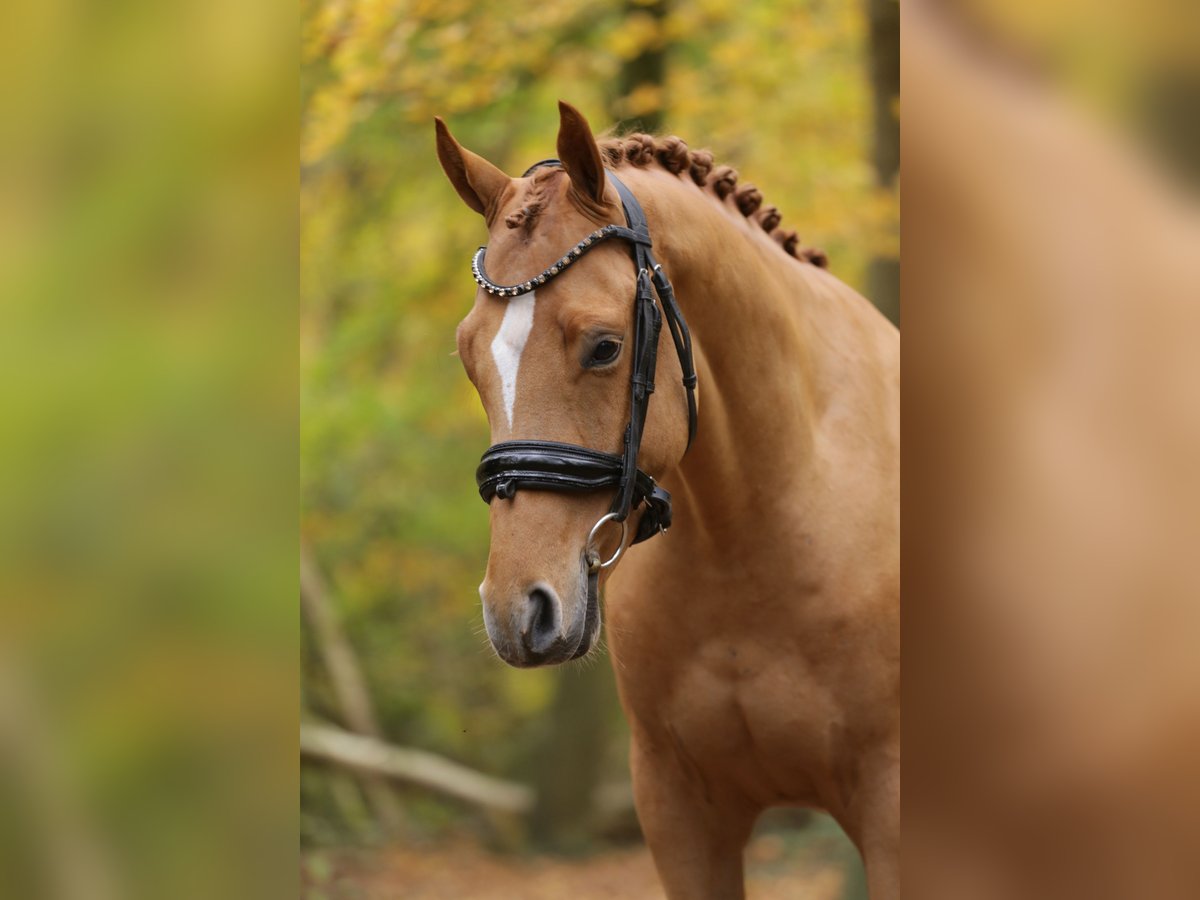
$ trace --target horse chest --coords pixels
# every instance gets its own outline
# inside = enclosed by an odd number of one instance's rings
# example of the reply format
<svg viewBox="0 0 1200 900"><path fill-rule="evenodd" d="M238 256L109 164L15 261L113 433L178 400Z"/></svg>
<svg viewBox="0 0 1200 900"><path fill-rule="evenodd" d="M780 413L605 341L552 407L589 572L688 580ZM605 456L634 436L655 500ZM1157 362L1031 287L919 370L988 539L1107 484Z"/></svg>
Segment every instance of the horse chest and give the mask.
<svg viewBox="0 0 1200 900"><path fill-rule="evenodd" d="M750 642L710 640L691 653L670 658L661 655L638 666L636 658L627 660L618 672L627 709L635 725L635 740L642 740L662 765L673 765L690 772L700 781L725 785L763 805L817 802L817 785L826 778L833 723L838 722L825 691L792 662L767 653Z"/></svg>

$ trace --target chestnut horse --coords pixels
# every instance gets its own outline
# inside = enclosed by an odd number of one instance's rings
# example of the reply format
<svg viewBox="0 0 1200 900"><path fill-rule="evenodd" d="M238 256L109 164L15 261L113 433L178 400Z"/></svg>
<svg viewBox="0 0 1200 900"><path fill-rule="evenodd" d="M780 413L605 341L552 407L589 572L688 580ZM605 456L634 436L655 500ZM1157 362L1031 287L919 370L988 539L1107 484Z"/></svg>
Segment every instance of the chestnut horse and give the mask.
<svg viewBox="0 0 1200 900"><path fill-rule="evenodd" d="M601 570L596 562L622 550L650 504L635 507L628 532L607 526L591 548L592 528L612 504L614 491L503 490L490 502L491 546L481 595L487 632L498 655L515 667L560 662L587 653L600 631L597 594L604 587L609 649L632 736L630 760L638 817L669 898L743 898L743 849L757 816L768 806L800 805L828 810L860 849L875 900L899 896L900 756L899 501L899 332L866 300L826 271L819 253L800 250L753 186L736 187L737 174L677 140L637 135L598 143L580 112L561 103L557 164L515 179L461 146L437 120L438 157L455 190L488 226L487 277L505 285L534 280L597 228L627 221L609 169L644 208L654 250L691 328L697 384L698 428L690 447L682 357L667 339L657 344L657 392L649 406L636 465L675 496L674 525ZM514 298L481 289L457 333L458 354L487 411L493 441L556 441L620 456L631 407L636 275L628 242L612 239L573 260L570 271Z"/></svg>

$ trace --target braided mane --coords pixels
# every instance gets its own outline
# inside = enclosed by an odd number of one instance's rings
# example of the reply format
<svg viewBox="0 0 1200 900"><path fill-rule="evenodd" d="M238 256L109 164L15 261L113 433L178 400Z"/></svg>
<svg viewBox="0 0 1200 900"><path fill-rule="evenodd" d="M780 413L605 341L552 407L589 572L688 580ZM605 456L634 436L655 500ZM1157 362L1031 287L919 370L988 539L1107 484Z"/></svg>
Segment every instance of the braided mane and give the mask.
<svg viewBox="0 0 1200 900"><path fill-rule="evenodd" d="M674 136L658 138L641 132L624 136L601 139L598 143L602 156L609 167L617 169L627 165L642 168L656 162L668 171L677 175L686 171L698 186L711 188L721 202L732 196L734 204L741 214L754 221L791 256L822 268L828 268L828 259L824 251L809 247L801 247L796 230L778 228L782 216L776 206L763 206L763 195L752 183L738 185L738 172L728 165L715 166L712 152L706 150L690 151L683 140Z"/></svg>

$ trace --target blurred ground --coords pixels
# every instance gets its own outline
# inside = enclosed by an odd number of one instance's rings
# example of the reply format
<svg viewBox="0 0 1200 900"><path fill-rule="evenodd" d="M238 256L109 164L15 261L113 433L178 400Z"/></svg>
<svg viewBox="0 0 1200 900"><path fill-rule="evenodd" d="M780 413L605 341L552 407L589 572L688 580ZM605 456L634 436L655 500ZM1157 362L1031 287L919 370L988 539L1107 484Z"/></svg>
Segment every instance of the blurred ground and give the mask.
<svg viewBox="0 0 1200 900"><path fill-rule="evenodd" d="M602 900L659 900L663 897L648 850L643 846L610 850L580 858L498 855L466 840L459 842L428 845L396 846L376 851L324 849L305 853L302 870L302 897L306 900L452 900L473 900L485 898L532 900ZM793 835L767 834L754 838L747 851L747 900L785 900L803 896L807 900L836 900L841 897L845 871L838 861L841 848L837 838L820 836L800 839Z"/></svg>

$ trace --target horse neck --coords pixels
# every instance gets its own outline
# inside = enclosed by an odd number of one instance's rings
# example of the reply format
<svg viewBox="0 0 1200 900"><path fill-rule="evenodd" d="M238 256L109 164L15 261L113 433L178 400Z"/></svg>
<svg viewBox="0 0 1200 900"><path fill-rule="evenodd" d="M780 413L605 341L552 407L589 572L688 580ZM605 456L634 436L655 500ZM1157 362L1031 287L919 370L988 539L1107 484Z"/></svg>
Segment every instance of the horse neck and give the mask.
<svg viewBox="0 0 1200 900"><path fill-rule="evenodd" d="M828 454L831 435L824 422L831 409L850 419L854 428L879 427L853 412L861 395L880 395L880 378L886 374L890 326L869 303L828 273L788 256L753 222L690 184L664 174L653 175L651 225L658 256L671 279L693 335L699 380L699 429L691 450L664 483L678 495L676 529L701 539L707 535L714 550L760 538L761 527L743 528L796 504L797 493L812 485L814 472Z"/></svg>

